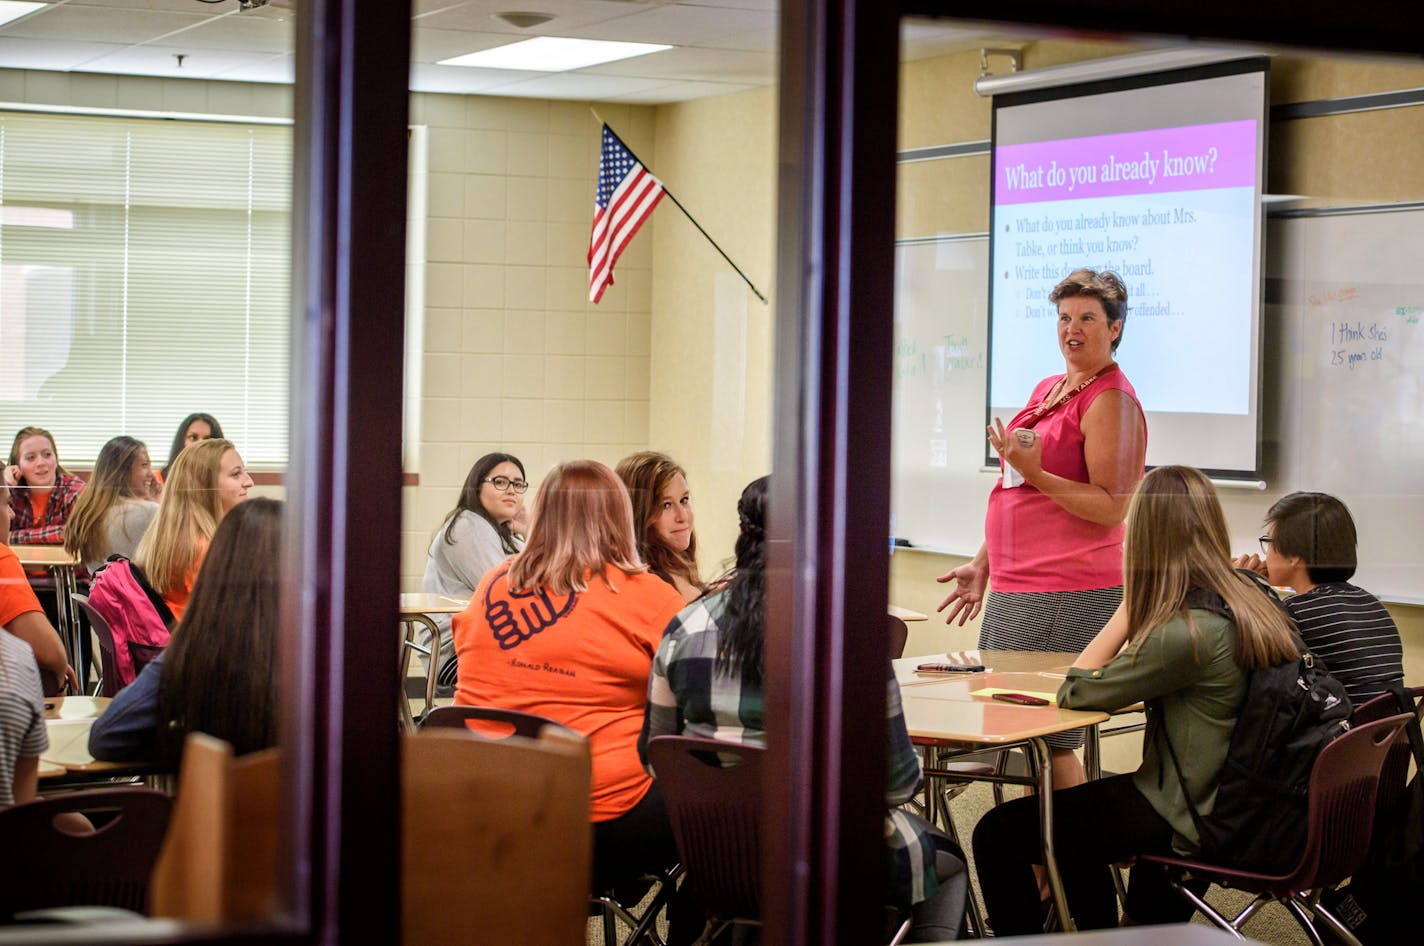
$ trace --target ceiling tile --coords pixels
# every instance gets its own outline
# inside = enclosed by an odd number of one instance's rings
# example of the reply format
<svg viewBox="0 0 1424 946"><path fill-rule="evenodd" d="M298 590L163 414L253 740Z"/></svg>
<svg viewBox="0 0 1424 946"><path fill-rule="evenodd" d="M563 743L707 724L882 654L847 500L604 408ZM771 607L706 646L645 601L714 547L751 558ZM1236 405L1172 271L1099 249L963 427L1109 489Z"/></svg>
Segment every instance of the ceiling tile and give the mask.
<svg viewBox="0 0 1424 946"><path fill-rule="evenodd" d="M688 6L680 5L648 8L613 21L592 25L581 31L579 35L587 38L682 45L697 43L709 44L721 37L749 32L762 31L776 35L777 15L763 11L713 8L709 6Z"/></svg>
<svg viewBox="0 0 1424 946"><path fill-rule="evenodd" d="M211 18L211 14L161 12L143 10L55 5L0 28L0 35L49 40L100 39L112 44L128 44L148 42L175 31L200 24Z"/></svg>
<svg viewBox="0 0 1424 946"><path fill-rule="evenodd" d="M680 47L582 70L586 74L657 77L667 80L710 80L761 85L770 84L776 79L776 58L772 54L731 50Z"/></svg>
<svg viewBox="0 0 1424 946"><path fill-rule="evenodd" d="M89 42L66 42L24 39L0 35L0 64L7 68L70 71L98 55L122 49L122 46Z"/></svg>
<svg viewBox="0 0 1424 946"><path fill-rule="evenodd" d="M185 54L180 67L173 49L160 46L133 46L120 49L92 59L83 64L83 72L114 72L122 74L155 76L186 79L216 79L237 68L263 63L272 58L266 54L211 50L196 50Z"/></svg>

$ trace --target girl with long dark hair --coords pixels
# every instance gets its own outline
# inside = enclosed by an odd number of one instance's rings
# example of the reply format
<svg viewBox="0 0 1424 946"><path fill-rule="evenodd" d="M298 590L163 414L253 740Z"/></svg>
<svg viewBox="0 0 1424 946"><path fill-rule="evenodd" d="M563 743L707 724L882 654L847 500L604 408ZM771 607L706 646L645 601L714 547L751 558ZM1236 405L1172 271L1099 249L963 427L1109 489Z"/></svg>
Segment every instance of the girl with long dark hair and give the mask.
<svg viewBox="0 0 1424 946"><path fill-rule="evenodd" d="M653 663L642 735L639 740L640 755L646 762L648 741L656 736L681 734L751 745L765 745L763 670L765 631L766 512L769 480L765 476L746 486L738 503L740 531L736 544L736 568L721 590L686 607L667 629ZM892 907L911 909L912 925L905 942L934 942L957 937L968 893L965 867L949 840L922 819L898 808L912 798L922 779L918 756L910 742L900 705L898 686L888 666L888 769L886 787L886 832L891 879L885 902Z"/></svg>
<svg viewBox="0 0 1424 946"><path fill-rule="evenodd" d="M89 749L94 758L114 760L157 759L176 765L187 733L203 732L230 742L238 755L270 747L277 741L278 699L276 673L281 547L281 502L259 497L235 507L218 525L189 600L189 605L166 650L146 666L135 681L118 694L91 730Z"/></svg>
<svg viewBox="0 0 1424 946"><path fill-rule="evenodd" d="M495 452L480 457L469 471L456 506L445 517L430 546L422 582L422 591L462 598L470 598L485 572L524 548L523 535L526 529L525 495L529 486L521 460L511 454ZM442 695L447 695L457 676L457 663L452 642L451 615L432 615L440 631L442 659L438 674ZM423 644L431 646L429 630L422 630Z"/></svg>
<svg viewBox="0 0 1424 946"><path fill-rule="evenodd" d="M65 549L80 557L92 573L114 553L132 558L140 540L158 510L157 489L146 445L132 437L119 436L111 439L101 448L88 484L76 503L70 517L65 540Z"/></svg>

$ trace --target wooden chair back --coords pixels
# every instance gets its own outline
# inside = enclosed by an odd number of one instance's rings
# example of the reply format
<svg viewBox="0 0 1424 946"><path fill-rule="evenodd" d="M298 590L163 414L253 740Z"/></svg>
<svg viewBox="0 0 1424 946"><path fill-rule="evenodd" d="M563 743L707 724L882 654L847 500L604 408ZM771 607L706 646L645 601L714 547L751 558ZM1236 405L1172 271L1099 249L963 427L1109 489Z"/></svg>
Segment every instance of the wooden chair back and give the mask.
<svg viewBox="0 0 1424 946"><path fill-rule="evenodd" d="M152 915L198 922L246 921L270 917L278 907L279 750L273 749L234 759L229 743L197 732L186 738L172 822L151 881Z"/></svg>
<svg viewBox="0 0 1424 946"><path fill-rule="evenodd" d="M408 946L440 946L475 942L564 945L585 942L591 863L591 832L589 821L590 758L586 742L549 729L537 741L515 736L493 742L459 730L436 728L404 736L402 861L403 939Z"/></svg>

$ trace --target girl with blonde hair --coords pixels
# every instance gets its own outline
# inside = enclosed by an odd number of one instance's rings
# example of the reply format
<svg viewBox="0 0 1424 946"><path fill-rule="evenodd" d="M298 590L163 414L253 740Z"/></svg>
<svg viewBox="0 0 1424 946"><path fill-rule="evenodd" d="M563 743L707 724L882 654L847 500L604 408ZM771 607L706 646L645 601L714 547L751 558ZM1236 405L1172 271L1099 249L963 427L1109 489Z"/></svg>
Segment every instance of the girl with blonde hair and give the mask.
<svg viewBox="0 0 1424 946"><path fill-rule="evenodd" d="M707 589L698 574L692 503L684 469L665 454L649 450L630 455L618 463L617 473L627 487L632 502L638 552L652 573L675 587L687 603L702 596Z"/></svg>
<svg viewBox="0 0 1424 946"><path fill-rule="evenodd" d="M152 587L161 595L176 619L181 619L197 574L217 526L227 512L246 498L253 481L246 471L241 456L229 440L214 438L196 443L181 452L172 465L157 514L135 551L134 562L143 569Z"/></svg>
<svg viewBox="0 0 1424 946"><path fill-rule="evenodd" d="M637 748L652 660L665 628L683 606L682 597L669 585L651 574L638 558L632 509L623 482L604 464L586 460L559 464L544 478L534 499L530 531L523 551L484 574L467 609L452 619L458 666L456 705L490 706L530 713L560 722L587 737L592 758L591 805L594 839L594 890L605 890L673 864L678 857L659 791L640 761Z"/></svg>
<svg viewBox="0 0 1424 946"><path fill-rule="evenodd" d="M1070 908L1080 929L1117 926L1118 912L1109 866L1140 855L1195 851L1199 844L1188 801L1203 815L1211 811L1221 770L1243 700L1248 672L1300 658L1289 617L1258 586L1232 568L1224 516L1210 481L1196 469L1168 465L1146 475L1131 502L1124 549L1124 603L1074 663L1057 695L1060 708L1110 711L1144 701L1148 708L1142 763L1134 774L1113 776L1055 792L1055 842ZM1036 799L1025 797L991 810L975 829L974 848L983 894L998 936L1043 931L1038 889L1032 866L1042 857ZM1192 909L1172 891L1161 871L1141 863L1133 869L1124 913L1135 923L1186 922ZM1169 740L1179 751L1180 774L1167 748Z"/></svg>
<svg viewBox="0 0 1424 946"><path fill-rule="evenodd" d="M129 436L118 436L108 441L100 450L89 482L76 503L70 516L65 539L65 549L80 557L91 572L115 553L132 558L141 538L158 509L157 486L145 444Z"/></svg>

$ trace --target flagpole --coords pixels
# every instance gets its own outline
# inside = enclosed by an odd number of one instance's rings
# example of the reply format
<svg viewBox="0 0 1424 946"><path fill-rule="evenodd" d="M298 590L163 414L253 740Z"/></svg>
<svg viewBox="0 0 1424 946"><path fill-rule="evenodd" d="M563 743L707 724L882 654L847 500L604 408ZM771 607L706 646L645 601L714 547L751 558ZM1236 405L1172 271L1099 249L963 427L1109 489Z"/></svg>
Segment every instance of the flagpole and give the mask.
<svg viewBox="0 0 1424 946"><path fill-rule="evenodd" d="M743 280L760 301L768 305L768 300L755 286L749 278L736 264L668 188L663 184L663 192L708 241ZM620 136L598 114L591 106L590 110L597 121L610 132L639 164L648 167L637 156Z"/></svg>

